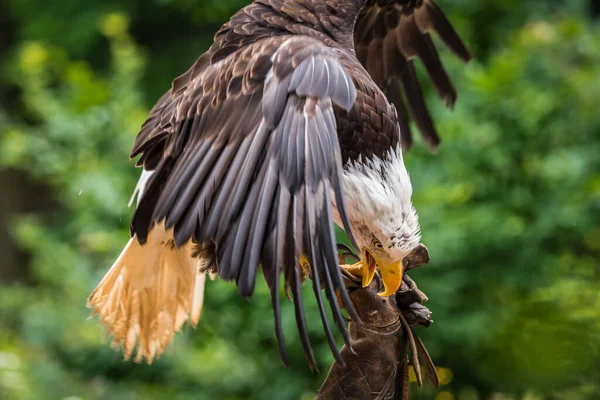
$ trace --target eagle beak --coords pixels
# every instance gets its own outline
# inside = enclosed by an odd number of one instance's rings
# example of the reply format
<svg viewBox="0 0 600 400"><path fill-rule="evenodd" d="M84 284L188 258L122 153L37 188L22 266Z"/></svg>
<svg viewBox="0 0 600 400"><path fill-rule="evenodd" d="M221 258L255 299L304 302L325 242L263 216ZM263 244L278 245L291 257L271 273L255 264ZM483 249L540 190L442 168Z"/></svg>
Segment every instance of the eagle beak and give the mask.
<svg viewBox="0 0 600 400"><path fill-rule="evenodd" d="M365 287L369 286L374 277L377 264L377 262L368 249L364 248L362 261L363 265L362 278L362 286Z"/></svg>
<svg viewBox="0 0 600 400"><path fill-rule="evenodd" d="M402 261L392 263L380 262L373 256L369 250L365 248L363 252L362 263L362 286L367 287L373 279L377 268L379 269L384 286L384 292L378 294L381 296L387 297L395 293L400 287L403 276L403 268Z"/></svg>
<svg viewBox="0 0 600 400"><path fill-rule="evenodd" d="M403 277L403 269L402 261L387 264L379 263L379 268L381 276L384 286L384 293L377 293L383 297L387 297L397 292L401 285Z"/></svg>

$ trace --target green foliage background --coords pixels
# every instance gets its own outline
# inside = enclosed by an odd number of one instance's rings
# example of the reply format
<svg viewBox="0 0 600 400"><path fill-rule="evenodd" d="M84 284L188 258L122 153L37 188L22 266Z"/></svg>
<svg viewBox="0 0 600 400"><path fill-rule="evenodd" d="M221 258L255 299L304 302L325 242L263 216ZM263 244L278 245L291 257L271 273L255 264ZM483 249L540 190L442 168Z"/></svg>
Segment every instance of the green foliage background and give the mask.
<svg viewBox="0 0 600 400"><path fill-rule="evenodd" d="M261 283L251 303L239 298L233 284L210 282L203 319L197 331L186 330L152 367L122 361L122 355L108 348L96 319L89 320L84 300L125 244L130 210L125 207L139 172L127 158L133 139L154 101L168 88L172 78L183 72L209 46L214 32L245 0L60 1L4 0L0 5L0 223L6 235L0 255L0 398L8 400L35 399L311 399L322 381L331 361L314 304L307 301L311 332L322 371L319 376L309 373L296 335L290 303L284 310L285 327L292 359L292 369L281 367L272 333L272 317L266 289ZM453 114L444 109L430 91L429 101L445 141L437 155L430 155L420 143L406 158L415 186L415 204L420 213L424 242L431 250L432 264L412 274L429 297L436 324L421 334L443 374L445 384L437 394L429 389L413 391L415 399L600 399L600 42L596 2L545 0L438 0L474 52L475 60L465 67L443 52L461 96ZM12 257L16 245L23 255Z"/></svg>

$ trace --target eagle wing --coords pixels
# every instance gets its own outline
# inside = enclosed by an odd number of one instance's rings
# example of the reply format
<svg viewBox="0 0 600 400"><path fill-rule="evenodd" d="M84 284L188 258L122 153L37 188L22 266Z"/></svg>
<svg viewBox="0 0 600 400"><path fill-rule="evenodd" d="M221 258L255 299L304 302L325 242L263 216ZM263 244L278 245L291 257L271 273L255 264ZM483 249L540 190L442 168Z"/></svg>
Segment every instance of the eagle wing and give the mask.
<svg viewBox="0 0 600 400"><path fill-rule="evenodd" d="M172 229L175 246L182 246L189 242L213 246L221 279L236 280L240 295L252 296L259 262L271 293L277 337L284 362L286 358L281 325L279 292L280 272L284 277L286 289L293 297L300 336L311 367L316 367L308 336L302 305L301 282L304 270L308 269L330 347L336 358L341 360L329 326L321 290L323 285L336 323L348 343L345 325L335 294L340 294L343 306L355 317L354 310L344 287L338 263L332 212L332 196L334 197L347 232L351 232L344 209L340 177L342 167L333 106L351 109L357 94L351 78L332 50L317 40L301 36L278 36L259 40L240 48L203 55L190 71L174 81L173 89L160 99L135 140L132 156L142 155L138 163L153 172L131 222L131 231L143 245L154 225L163 223L167 230Z"/></svg>
<svg viewBox="0 0 600 400"><path fill-rule="evenodd" d="M369 0L358 19L355 31L355 42L357 57L365 67L375 82L397 108L403 146L407 149L412 145L412 138L409 126L409 115L405 102L413 119L424 139L432 150L436 149L440 141L423 97L413 60L418 57L424 65L442 101L449 107L453 106L457 97L455 88L446 72L431 38L430 32L436 32L453 53L465 62L471 59L470 53L452 26L434 0L410 0L404 2Z"/></svg>

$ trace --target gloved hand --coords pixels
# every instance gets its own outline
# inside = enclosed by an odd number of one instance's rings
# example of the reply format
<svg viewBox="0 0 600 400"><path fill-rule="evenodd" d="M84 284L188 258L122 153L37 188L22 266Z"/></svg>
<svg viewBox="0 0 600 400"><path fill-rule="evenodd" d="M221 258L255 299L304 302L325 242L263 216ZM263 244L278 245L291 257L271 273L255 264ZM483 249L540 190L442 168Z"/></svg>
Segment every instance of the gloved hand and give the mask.
<svg viewBox="0 0 600 400"><path fill-rule="evenodd" d="M408 351L410 347L411 361L420 387L422 383L419 355L432 384L437 388L439 381L435 367L421 341L412 330L411 326L418 325L428 327L431 323L430 311L423 305L427 298L405 272L427 263L429 259L426 247L421 245L403 260L405 274L401 287L395 296L385 298L378 295L382 288L382 283L378 275L368 287L362 289L360 279L345 274L346 285L356 310L361 319L361 323L349 322L349 333L351 338L352 350L346 346L342 348L341 355L346 365L334 362L325 381L318 394L317 400L355 399L360 400L382 400L387 399L408 400Z"/></svg>

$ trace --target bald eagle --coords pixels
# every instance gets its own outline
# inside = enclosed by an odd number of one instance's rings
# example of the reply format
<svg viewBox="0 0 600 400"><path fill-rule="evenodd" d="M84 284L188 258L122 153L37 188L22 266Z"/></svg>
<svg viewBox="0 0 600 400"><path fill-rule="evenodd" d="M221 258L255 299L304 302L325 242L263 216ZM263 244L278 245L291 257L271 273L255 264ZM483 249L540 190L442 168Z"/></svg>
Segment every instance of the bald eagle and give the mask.
<svg viewBox="0 0 600 400"><path fill-rule="evenodd" d="M402 280L402 259L421 242L417 214L411 202L412 186L401 153L412 145L409 114L432 150L440 141L426 107L413 62L420 59L445 105L454 106L457 95L429 35L435 31L455 55L468 62L469 52L434 0L257 0L236 13L215 35L214 44L182 75L174 80L171 89L159 99L137 136L131 154L144 169L135 191L137 206L130 225L131 238L115 263L90 296L89 305L129 359L137 346L137 360L153 361L187 320L195 326L202 310L206 274L215 274L226 280L235 280L240 296L252 297L259 266L270 290L279 350L287 365L280 315L280 280L293 300L300 337L310 365L316 365L307 332L300 285L309 276L332 353L340 360L322 294L327 298L335 324L349 344L341 307L356 319L338 264L334 223L343 228L362 257L354 267L368 286L377 269L382 276L385 297L397 292Z"/></svg>

